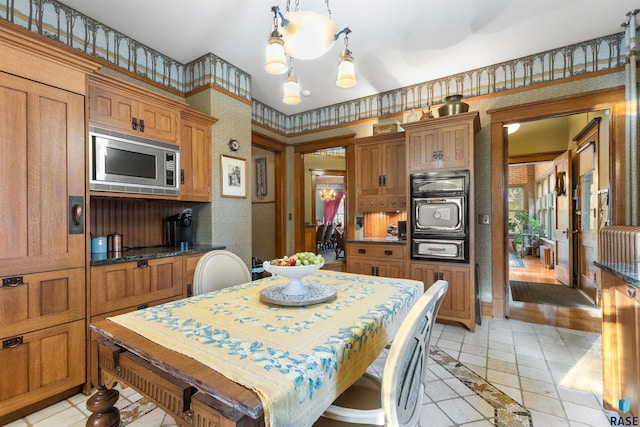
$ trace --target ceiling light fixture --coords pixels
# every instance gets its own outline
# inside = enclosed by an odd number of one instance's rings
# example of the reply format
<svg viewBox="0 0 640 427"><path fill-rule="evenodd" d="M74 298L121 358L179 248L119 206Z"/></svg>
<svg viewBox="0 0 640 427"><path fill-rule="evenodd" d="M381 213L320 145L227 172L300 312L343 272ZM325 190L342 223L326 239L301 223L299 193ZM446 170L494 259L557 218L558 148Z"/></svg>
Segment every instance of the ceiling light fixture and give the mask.
<svg viewBox="0 0 640 427"><path fill-rule="evenodd" d="M509 124L504 126L507 127L507 131L509 135L514 133L520 128L520 124L518 123L512 123L514 124Z"/></svg>
<svg viewBox="0 0 640 427"><path fill-rule="evenodd" d="M329 5L329 0L325 0L327 8L327 14L323 15L313 11L302 11L299 7L299 0L295 1L295 10L290 12L290 0L287 0L285 15L281 12L278 6L270 7L273 14L273 26L266 50L265 70L272 74L284 74L287 70L285 56L302 60L308 60L317 58L328 52L333 46L341 34L345 34L345 47L339 59L338 76L336 82L337 87L346 88L353 87L357 82L355 75L355 67L351 51L348 48L348 35L352 31L347 27L339 32L331 17L331 11ZM295 78L292 67L290 65L287 85ZM291 103L286 101L287 97L285 94L284 102Z"/></svg>
<svg viewBox="0 0 640 427"><path fill-rule="evenodd" d="M288 77L286 82L284 86L284 91L283 102L287 104L293 105L297 104L301 102L300 92L300 88L296 77L293 71L293 59L290 59L290 65Z"/></svg>
<svg viewBox="0 0 640 427"><path fill-rule="evenodd" d="M332 201L336 199L336 191L329 187L322 190L321 189L320 195L320 199L323 201Z"/></svg>

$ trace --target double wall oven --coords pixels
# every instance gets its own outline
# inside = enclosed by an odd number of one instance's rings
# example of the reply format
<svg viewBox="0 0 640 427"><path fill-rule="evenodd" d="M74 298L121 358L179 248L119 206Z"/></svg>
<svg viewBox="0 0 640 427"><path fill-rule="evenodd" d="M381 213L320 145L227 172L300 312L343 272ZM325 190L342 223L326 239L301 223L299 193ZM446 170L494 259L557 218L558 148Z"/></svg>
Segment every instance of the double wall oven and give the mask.
<svg viewBox="0 0 640 427"><path fill-rule="evenodd" d="M425 260L435 260L459 262L468 262L469 241L468 224L468 201L470 176L468 170L442 171L415 173L410 176L411 194L411 253L412 259Z"/></svg>

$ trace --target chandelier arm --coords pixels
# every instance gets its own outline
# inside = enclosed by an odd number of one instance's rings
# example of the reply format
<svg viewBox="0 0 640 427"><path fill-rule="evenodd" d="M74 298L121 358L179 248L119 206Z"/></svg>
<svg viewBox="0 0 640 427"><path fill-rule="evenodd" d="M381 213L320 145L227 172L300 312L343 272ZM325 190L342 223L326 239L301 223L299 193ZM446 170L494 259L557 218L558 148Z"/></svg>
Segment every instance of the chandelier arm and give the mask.
<svg viewBox="0 0 640 427"><path fill-rule="evenodd" d="M272 6L271 9L274 14L274 19L276 19L276 17L280 17L281 22L280 26L284 27L289 24L289 22L285 17L280 10L278 6Z"/></svg>
<svg viewBox="0 0 640 427"><path fill-rule="evenodd" d="M334 40L336 40L336 42L341 34L345 34L345 38L352 32L349 27L345 27L345 28L338 32L334 35Z"/></svg>

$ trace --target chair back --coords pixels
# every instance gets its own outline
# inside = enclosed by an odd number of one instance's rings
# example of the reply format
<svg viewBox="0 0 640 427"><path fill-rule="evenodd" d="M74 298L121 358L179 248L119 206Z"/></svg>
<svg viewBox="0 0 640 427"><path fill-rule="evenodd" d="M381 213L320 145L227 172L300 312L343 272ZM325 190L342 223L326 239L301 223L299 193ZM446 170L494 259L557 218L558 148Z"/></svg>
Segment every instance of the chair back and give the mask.
<svg viewBox="0 0 640 427"><path fill-rule="evenodd" d="M402 427L417 426L419 422L422 405L422 401L427 379L427 362L429 358L429 348L432 331L432 327L443 299L448 289L448 282L443 280L437 280L425 293L412 308L400 327L389 350L382 377L381 392L382 403L385 419L385 425Z"/></svg>
<svg viewBox="0 0 640 427"><path fill-rule="evenodd" d="M251 281L251 275L249 269L239 256L233 253L225 250L214 250L203 255L196 266L194 277L193 290L193 294L196 295Z"/></svg>

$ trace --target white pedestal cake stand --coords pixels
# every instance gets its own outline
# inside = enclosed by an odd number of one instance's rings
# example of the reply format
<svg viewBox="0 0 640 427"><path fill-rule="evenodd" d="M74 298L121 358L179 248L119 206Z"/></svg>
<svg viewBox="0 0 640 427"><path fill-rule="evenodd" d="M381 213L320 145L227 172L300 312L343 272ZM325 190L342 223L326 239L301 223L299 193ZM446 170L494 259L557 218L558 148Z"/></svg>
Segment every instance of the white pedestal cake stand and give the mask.
<svg viewBox="0 0 640 427"><path fill-rule="evenodd" d="M317 272L325 263L303 266L278 266L272 265L266 260L263 265L265 271L280 276L286 277L290 280L285 284L269 286L260 292L260 301L270 304L286 306L301 306L315 304L328 301L334 298L337 294L336 289L328 285L317 283L303 283L303 277L311 275Z"/></svg>

